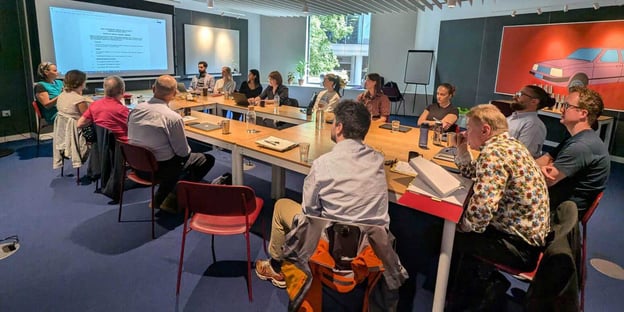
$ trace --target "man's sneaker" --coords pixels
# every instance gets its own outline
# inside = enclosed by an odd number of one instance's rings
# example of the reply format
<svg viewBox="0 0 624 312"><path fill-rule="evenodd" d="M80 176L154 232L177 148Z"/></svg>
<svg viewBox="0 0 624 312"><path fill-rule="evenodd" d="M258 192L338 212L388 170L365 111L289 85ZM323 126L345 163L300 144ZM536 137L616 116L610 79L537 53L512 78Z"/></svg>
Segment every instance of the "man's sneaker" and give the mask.
<svg viewBox="0 0 624 312"><path fill-rule="evenodd" d="M255 266L255 271L257 276L262 280L270 280L274 286L281 288L286 288L286 284L285 279L282 273L276 273L271 266L270 260L257 260Z"/></svg>

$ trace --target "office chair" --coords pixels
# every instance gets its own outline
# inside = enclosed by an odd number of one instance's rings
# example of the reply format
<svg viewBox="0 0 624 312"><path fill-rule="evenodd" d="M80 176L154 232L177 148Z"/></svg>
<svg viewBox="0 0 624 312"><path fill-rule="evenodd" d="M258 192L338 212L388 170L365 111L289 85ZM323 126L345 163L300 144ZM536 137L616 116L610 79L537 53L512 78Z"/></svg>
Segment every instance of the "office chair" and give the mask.
<svg viewBox="0 0 624 312"><path fill-rule="evenodd" d="M247 265L247 284L249 301L252 302L250 237L250 229L258 217L263 207L263 199L256 196L252 188L245 186L220 185L185 181L180 181L177 186L178 202L179 208L184 209L184 221L176 289L176 295L179 295L180 291L185 246L187 234L192 230L211 235L211 247L214 264L216 260L214 245L214 235L225 235L244 234L246 241Z"/></svg>

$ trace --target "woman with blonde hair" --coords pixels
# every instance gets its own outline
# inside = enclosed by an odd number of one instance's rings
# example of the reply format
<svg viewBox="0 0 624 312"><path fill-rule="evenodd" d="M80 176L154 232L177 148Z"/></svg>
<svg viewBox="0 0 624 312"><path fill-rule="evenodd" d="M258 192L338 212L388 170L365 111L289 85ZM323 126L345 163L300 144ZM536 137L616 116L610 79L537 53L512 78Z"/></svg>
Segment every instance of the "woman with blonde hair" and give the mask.
<svg viewBox="0 0 624 312"><path fill-rule="evenodd" d="M43 118L45 119L47 123L52 124L57 114L57 110L56 106L57 98L63 90L63 83L61 80L57 80L58 75L57 66L50 62L42 62L38 67L37 71L40 81L36 84L34 89L37 106L38 106Z"/></svg>
<svg viewBox="0 0 624 312"><path fill-rule="evenodd" d="M214 91L215 89L215 93L232 93L235 91L236 87L236 83L233 79L232 77L231 68L226 66L225 66L221 68L222 78L216 81Z"/></svg>

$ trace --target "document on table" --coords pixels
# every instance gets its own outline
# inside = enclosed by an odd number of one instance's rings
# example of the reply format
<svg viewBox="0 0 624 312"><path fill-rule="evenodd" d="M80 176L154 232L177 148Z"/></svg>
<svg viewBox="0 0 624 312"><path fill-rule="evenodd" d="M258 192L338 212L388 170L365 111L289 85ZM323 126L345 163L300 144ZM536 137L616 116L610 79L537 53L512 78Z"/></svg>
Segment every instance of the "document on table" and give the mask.
<svg viewBox="0 0 624 312"><path fill-rule="evenodd" d="M297 146L298 144L294 142L287 140L279 138L273 136L269 136L269 137L261 139L256 141L256 144L260 145L260 146L278 151L285 151L293 148Z"/></svg>

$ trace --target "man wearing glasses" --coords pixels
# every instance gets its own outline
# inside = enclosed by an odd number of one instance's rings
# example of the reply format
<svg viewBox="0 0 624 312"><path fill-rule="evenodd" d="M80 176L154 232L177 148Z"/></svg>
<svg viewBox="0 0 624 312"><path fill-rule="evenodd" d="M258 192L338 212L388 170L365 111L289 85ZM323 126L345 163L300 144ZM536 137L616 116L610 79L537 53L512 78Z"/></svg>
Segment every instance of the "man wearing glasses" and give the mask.
<svg viewBox="0 0 624 312"><path fill-rule="evenodd" d="M510 108L514 111L507 119L509 129L508 130L509 134L525 145L533 157L536 158L540 156L542 152L542 147L546 137L546 127L538 116L537 111L543 108L554 104L554 99L550 97L548 93L539 87L531 85L527 85L515 94Z"/></svg>
<svg viewBox="0 0 624 312"><path fill-rule="evenodd" d="M561 122L567 129L571 137L562 142L552 151L542 156L536 160L546 178L549 189L551 207L556 207L565 200L572 200L577 204L580 219L598 194L605 189L610 170L610 157L607 148L596 132L591 127L603 111L603 101L598 93L584 87L571 87L567 99L561 110Z"/></svg>

